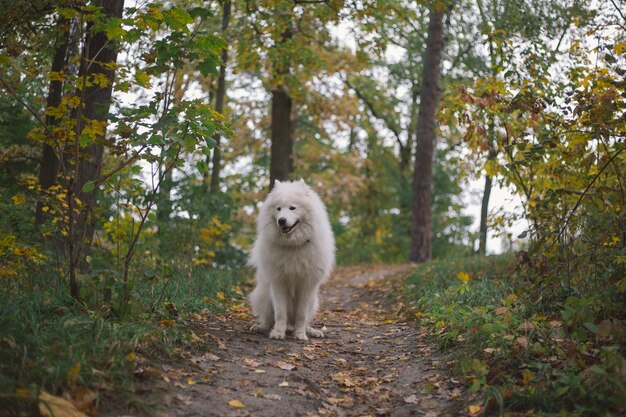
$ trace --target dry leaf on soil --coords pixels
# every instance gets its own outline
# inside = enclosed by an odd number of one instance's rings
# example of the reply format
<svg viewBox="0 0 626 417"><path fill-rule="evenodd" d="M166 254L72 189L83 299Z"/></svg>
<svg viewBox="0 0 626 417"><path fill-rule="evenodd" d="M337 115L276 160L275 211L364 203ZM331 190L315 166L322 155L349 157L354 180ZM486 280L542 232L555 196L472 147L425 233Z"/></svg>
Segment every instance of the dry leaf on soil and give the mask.
<svg viewBox="0 0 626 417"><path fill-rule="evenodd" d="M78 410L73 403L62 397L53 396L43 391L39 395L39 401L38 406L41 416L46 417L87 417L87 415Z"/></svg>
<svg viewBox="0 0 626 417"><path fill-rule="evenodd" d="M296 365L291 364L284 361L277 360L279 361L272 362L271 364L276 367L287 371L290 371L296 368Z"/></svg>
<svg viewBox="0 0 626 417"><path fill-rule="evenodd" d="M404 402L408 404L416 404L419 402L419 398L414 394L410 395L410 396L403 398Z"/></svg>
<svg viewBox="0 0 626 417"><path fill-rule="evenodd" d="M228 402L229 406L230 406L234 408L245 408L245 406L241 401L237 400L231 400Z"/></svg>

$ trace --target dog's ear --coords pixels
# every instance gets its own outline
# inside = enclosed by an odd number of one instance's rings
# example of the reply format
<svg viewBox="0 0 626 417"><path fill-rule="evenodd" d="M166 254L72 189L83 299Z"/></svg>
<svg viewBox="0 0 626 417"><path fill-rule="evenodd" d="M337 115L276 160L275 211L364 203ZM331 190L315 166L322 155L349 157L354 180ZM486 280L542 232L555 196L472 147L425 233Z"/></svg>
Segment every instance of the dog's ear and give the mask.
<svg viewBox="0 0 626 417"><path fill-rule="evenodd" d="M304 181L302 178L298 181L304 189L305 190L305 194L308 195L309 193L310 188L308 186Z"/></svg>

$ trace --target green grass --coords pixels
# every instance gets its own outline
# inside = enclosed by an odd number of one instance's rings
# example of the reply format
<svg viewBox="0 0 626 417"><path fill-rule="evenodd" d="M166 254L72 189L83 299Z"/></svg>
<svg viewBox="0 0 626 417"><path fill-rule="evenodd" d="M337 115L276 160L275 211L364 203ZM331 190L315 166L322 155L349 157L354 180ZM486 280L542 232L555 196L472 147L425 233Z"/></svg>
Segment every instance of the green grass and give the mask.
<svg viewBox="0 0 626 417"><path fill-rule="evenodd" d="M626 337L623 318L618 314L623 297L608 290L583 295L573 290L548 292L546 287L536 290L538 281L528 270L517 271L510 256L453 258L422 265L404 282L404 296L421 323L431 330L433 340L454 358L452 370L463 376L472 391L484 395L483 409L493 413L509 410L530 411L536 415L557 416L614 416L624 414L626 393L626 362L624 358L624 342ZM466 284L459 278L459 273L465 273L470 277Z"/></svg>
<svg viewBox="0 0 626 417"><path fill-rule="evenodd" d="M215 297L218 291L238 297L231 291L242 281L243 273L224 271L197 270L188 277L175 276L168 281L156 278L151 281L145 280L133 286L132 309L123 316L117 316L100 297L103 289L97 283L85 288L86 306L75 302L67 296L67 291L56 285L44 286L43 275L37 285L31 286L36 280L31 277L30 290L16 289L0 291L0 410L11 410L15 413L32 405L19 399L16 393L29 391L33 399L41 389L50 392L71 391L78 387L104 387L123 396L134 391L135 355L150 356L172 356L184 349L193 349L194 342L185 323L191 313L209 310L218 314L225 306Z"/></svg>

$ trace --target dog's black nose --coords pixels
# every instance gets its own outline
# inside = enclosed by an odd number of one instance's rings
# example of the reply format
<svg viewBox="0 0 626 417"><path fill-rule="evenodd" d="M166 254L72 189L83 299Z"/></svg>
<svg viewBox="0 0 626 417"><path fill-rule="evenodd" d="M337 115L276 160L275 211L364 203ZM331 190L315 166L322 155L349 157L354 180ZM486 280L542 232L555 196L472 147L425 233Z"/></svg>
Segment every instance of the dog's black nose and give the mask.
<svg viewBox="0 0 626 417"><path fill-rule="evenodd" d="M278 221L279 226L285 226L286 224L286 219L284 218L279 218Z"/></svg>

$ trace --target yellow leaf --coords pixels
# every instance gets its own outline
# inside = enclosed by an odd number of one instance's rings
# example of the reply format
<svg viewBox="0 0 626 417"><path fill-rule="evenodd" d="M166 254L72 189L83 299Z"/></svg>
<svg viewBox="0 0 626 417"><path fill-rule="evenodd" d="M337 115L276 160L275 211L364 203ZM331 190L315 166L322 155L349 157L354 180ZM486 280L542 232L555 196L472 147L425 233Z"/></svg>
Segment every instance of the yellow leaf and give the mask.
<svg viewBox="0 0 626 417"><path fill-rule="evenodd" d="M174 326L175 324L176 323L172 320L168 319L164 319L160 321L161 324L165 326Z"/></svg>
<svg viewBox="0 0 626 417"><path fill-rule="evenodd" d="M51 71L49 75L50 75L50 81L61 81L61 82L65 80L65 75L64 71Z"/></svg>
<svg viewBox="0 0 626 417"><path fill-rule="evenodd" d="M43 391L39 395L39 401L38 406L41 416L46 417L88 417L76 408L74 404L73 404L65 398L53 396Z"/></svg>
<svg viewBox="0 0 626 417"><path fill-rule="evenodd" d="M30 398L30 391L26 389L22 388L18 388L15 390L15 394L19 397L26 398Z"/></svg>
<svg viewBox="0 0 626 417"><path fill-rule="evenodd" d="M69 384L73 384L77 377L80 371L81 367L81 366L80 362L77 362L69 371L67 375L67 381Z"/></svg>
<svg viewBox="0 0 626 417"><path fill-rule="evenodd" d="M136 83L145 88L151 88L150 77L148 74L144 73L136 73L135 75L135 79Z"/></svg>
<svg viewBox="0 0 626 417"><path fill-rule="evenodd" d="M245 408L245 406L243 403L238 400L230 400L228 403L231 407L236 408Z"/></svg>
<svg viewBox="0 0 626 417"><path fill-rule="evenodd" d="M135 362L136 358L136 353L131 351L128 355L128 361L131 362Z"/></svg>
<svg viewBox="0 0 626 417"><path fill-rule="evenodd" d="M19 194L15 195L11 198L15 206L25 204L26 200L26 197L22 194Z"/></svg>
<svg viewBox="0 0 626 417"><path fill-rule="evenodd" d="M459 272L457 276L458 279L466 283L469 281L469 274L465 272Z"/></svg>
<svg viewBox="0 0 626 417"><path fill-rule="evenodd" d="M524 370L522 375L523 377L523 384L526 385L535 377L534 373L527 370Z"/></svg>
<svg viewBox="0 0 626 417"><path fill-rule="evenodd" d="M225 296L223 292L222 293L221 291L216 293L216 297L221 301L224 301L225 300Z"/></svg>
<svg viewBox="0 0 626 417"><path fill-rule="evenodd" d="M187 383L189 385L195 385L196 383L192 378L188 378Z"/></svg>
<svg viewBox="0 0 626 417"><path fill-rule="evenodd" d="M470 405L468 408L469 414L472 416L478 415L481 411L481 406L479 405Z"/></svg>

